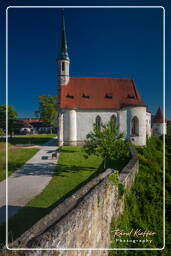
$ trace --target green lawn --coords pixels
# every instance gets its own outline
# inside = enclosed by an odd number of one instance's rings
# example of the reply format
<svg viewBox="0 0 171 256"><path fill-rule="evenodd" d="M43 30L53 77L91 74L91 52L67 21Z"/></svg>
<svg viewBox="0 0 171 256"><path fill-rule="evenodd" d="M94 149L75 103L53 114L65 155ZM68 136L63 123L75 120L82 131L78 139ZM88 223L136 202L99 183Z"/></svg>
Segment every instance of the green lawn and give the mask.
<svg viewBox="0 0 171 256"><path fill-rule="evenodd" d="M163 146L162 139L152 137L149 141L147 148L137 148L138 154L140 161L140 167L138 175L136 178L135 183L130 192L126 197L124 214L117 223L112 222L111 233L111 238L113 238L112 245L113 248L120 247L124 248L133 247L144 247L159 248L163 247L163 179ZM143 245L140 243L130 243L124 242L120 243L116 243L115 239L112 232L114 230L118 228L128 233L132 229L140 229L144 231L152 231L157 233L152 239L153 240L151 244L147 243ZM116 251L108 253L111 256L118 255L139 255L139 251L137 251L133 254L132 251ZM171 152L166 150L166 172L169 171L169 167L168 162L171 157ZM149 255L168 255L168 250L162 251L154 251ZM166 186L166 196L170 189L171 178L168 174L168 186ZM145 256L148 255L148 251L142 251L141 255ZM123 235L123 239L128 237L124 236ZM143 239L142 236L138 239ZM150 238L148 235L148 239ZM135 239L135 237L131 237Z"/></svg>
<svg viewBox="0 0 171 256"><path fill-rule="evenodd" d="M36 153L39 149L33 148L28 149L18 148L12 148L9 144L8 161L8 176L9 176L15 171L19 168ZM6 156L5 149L5 143L0 142L0 180L1 181L6 178L6 167L5 160Z"/></svg>

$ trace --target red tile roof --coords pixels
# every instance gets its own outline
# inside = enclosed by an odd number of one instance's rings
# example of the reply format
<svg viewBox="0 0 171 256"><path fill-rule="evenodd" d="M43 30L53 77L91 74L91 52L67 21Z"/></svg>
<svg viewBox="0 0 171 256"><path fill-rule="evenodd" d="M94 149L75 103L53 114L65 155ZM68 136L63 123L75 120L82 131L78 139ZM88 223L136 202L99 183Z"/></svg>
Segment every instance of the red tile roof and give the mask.
<svg viewBox="0 0 171 256"><path fill-rule="evenodd" d="M160 108L161 107L159 107L155 116L154 115L153 123L163 123L164 121L163 114Z"/></svg>
<svg viewBox="0 0 171 256"><path fill-rule="evenodd" d="M132 105L141 105L146 106L142 100L133 80L131 79L109 78L70 78L69 84L61 86L60 91L60 107L63 108L91 109L119 109L125 106Z"/></svg>

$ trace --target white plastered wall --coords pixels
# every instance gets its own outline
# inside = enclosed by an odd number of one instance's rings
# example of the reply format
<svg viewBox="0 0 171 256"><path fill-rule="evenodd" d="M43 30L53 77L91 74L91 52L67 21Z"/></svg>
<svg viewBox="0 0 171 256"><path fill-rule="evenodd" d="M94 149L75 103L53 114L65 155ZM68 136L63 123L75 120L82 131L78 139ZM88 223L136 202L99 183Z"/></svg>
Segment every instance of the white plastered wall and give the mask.
<svg viewBox="0 0 171 256"><path fill-rule="evenodd" d="M86 110L77 110L77 140L79 141L83 141L86 139L86 135L91 131L93 130L93 123L94 125L96 121L96 117L99 115L101 118L102 123L104 124L108 122L109 122L112 115L116 115L115 116L118 123L118 114L116 111L108 110Z"/></svg>
<svg viewBox="0 0 171 256"><path fill-rule="evenodd" d="M146 107L144 106L137 106L133 107L127 107L127 138L130 138L133 144L140 146L145 146L146 144ZM138 118L139 124L139 135L137 136L132 136L131 132L132 126L131 128L132 119L136 116Z"/></svg>
<svg viewBox="0 0 171 256"><path fill-rule="evenodd" d="M151 113L147 112L146 113L146 134L148 138L151 137Z"/></svg>
<svg viewBox="0 0 171 256"><path fill-rule="evenodd" d="M86 138L86 136L89 132L93 130L93 125L96 121L96 117L99 115L101 117L102 123L108 123L112 115L115 115L117 122L119 121L118 118L118 113L115 111L111 110L101 110L103 111L97 110L63 110L63 117L64 121L63 130L63 139L66 145L67 144L75 144L72 142L77 141L78 143L76 144L83 143Z"/></svg>
<svg viewBox="0 0 171 256"><path fill-rule="evenodd" d="M69 70L70 62L67 60L59 60L58 64L59 66L59 83L61 86L66 85L69 83L69 78L70 80L69 74ZM62 63L64 63L65 68L64 69L63 71L62 67Z"/></svg>
<svg viewBox="0 0 171 256"><path fill-rule="evenodd" d="M93 129L93 125L95 122L98 115L101 117L102 123L108 123L112 115L115 115L117 122L119 126L119 131L124 133L124 137L128 139L130 138L133 143L137 145L142 146L146 145L146 138L147 128L146 124L147 116L146 107L128 107L119 111L109 110L63 110L63 123L64 121L63 130L63 139L65 144L74 145L81 143L83 143L86 138L86 135ZM131 131L131 121L134 116L138 117L139 123L139 136L132 136ZM148 120L150 120L150 116L148 114ZM150 131L149 132L150 135Z"/></svg>
<svg viewBox="0 0 171 256"><path fill-rule="evenodd" d="M153 123L152 128L153 137L154 136L160 136L164 134L166 134L166 123Z"/></svg>

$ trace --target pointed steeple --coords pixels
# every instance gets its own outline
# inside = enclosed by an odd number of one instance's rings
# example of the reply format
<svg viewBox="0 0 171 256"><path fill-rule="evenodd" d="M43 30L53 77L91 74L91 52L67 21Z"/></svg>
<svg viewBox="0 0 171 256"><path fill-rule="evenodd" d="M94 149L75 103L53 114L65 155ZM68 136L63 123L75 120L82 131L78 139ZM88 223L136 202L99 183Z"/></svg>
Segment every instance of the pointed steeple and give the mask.
<svg viewBox="0 0 171 256"><path fill-rule="evenodd" d="M58 70L59 84L62 85L67 85L69 82L70 76L69 78L70 65L70 61L67 48L67 44L65 28L64 14L62 10L62 26L61 43L61 48L59 57L57 61L58 61Z"/></svg>
<svg viewBox="0 0 171 256"><path fill-rule="evenodd" d="M160 107L159 107L157 111L155 116L154 117L153 122L156 123L163 123L164 121L163 114Z"/></svg>
<svg viewBox="0 0 171 256"><path fill-rule="evenodd" d="M62 29L61 44L60 59L65 60L69 60L67 61L71 60L69 58L67 46L67 41L66 36L65 25L64 14L64 10L62 10Z"/></svg>

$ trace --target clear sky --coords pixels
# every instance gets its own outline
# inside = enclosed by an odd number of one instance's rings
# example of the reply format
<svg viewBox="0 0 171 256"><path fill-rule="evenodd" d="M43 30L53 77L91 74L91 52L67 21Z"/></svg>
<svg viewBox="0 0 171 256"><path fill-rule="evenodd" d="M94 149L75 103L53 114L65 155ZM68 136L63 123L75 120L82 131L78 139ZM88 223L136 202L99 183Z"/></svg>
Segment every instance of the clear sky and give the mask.
<svg viewBox="0 0 171 256"><path fill-rule="evenodd" d="M162 99L163 95L163 12L162 8L126 8L122 9L110 8L65 8L64 12L65 17L69 56L71 60L70 73L71 77L102 77L125 78L133 78L143 99L148 106L153 115L158 107L163 105ZM19 114L19 117L34 117L34 112L38 107L38 96L46 94L57 95L57 65L56 60L58 57L60 48L61 26L61 9L55 8L44 9L40 8L37 9L33 8L23 9L16 8L9 10L9 104L13 105ZM17 1L17 5L32 5L32 3L40 5L62 5L59 1ZM171 119L171 104L169 101L170 88L168 87L170 80L170 74L167 74L166 79L167 109L166 114L167 119ZM146 5L147 1L113 1L109 1L110 5L138 5L136 4ZM3 85L5 81L4 71L5 42L1 36L1 44L3 47L1 62L3 73L1 79ZM162 1L149 1L147 5L162 5ZM2 96L0 99L0 105L5 102L4 86ZM98 1L98 5L106 5L108 1ZM89 2L80 2L84 5L93 5L93 1ZM4 36L4 28L1 24L1 31ZM14 5L16 1L9 2L9 5ZM166 15L170 7L166 5ZM4 6L0 6L3 13ZM72 0L68 3L72 5ZM75 1L73 5L79 3ZM3 17L3 25L5 26Z"/></svg>

